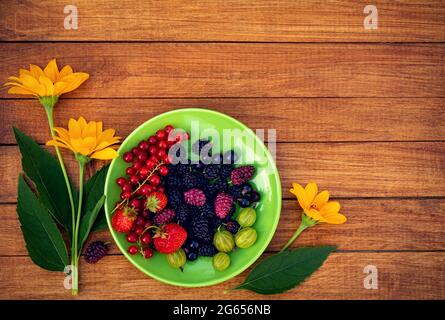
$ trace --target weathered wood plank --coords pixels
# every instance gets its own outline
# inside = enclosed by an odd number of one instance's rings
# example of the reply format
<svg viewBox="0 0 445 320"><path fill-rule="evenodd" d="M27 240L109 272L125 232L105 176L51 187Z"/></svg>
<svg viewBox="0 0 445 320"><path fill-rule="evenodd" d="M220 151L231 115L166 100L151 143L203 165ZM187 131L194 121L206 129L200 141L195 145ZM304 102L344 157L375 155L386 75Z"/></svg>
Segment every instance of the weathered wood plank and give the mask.
<svg viewBox="0 0 445 320"><path fill-rule="evenodd" d="M376 3L379 15L378 30L366 30L363 25L365 3L359 4L352 1L338 0L326 2L320 1L302 1L282 0L278 1L256 0L239 1L233 0L224 0L183 2L178 0L166 1L107 1L106 6L102 1L80 0L74 2L78 9L78 30L65 30L63 8L68 4L61 0L27 1L8 0L0 2L0 17L3 27L0 31L0 39L4 41L17 40L51 41L55 40L160 41L273 41L297 42L354 41L358 42L389 41L445 41L445 6L443 2L431 0L418 3L406 0L394 2L390 1L380 1Z"/></svg>
<svg viewBox="0 0 445 320"><path fill-rule="evenodd" d="M230 294L222 294L224 290L231 288L240 283L248 272L220 285L202 288L180 288L163 284L146 276L135 268L122 256L108 256L95 265L81 264L80 293L78 299L230 299L398 299L443 299L445 295L445 253L441 252L400 252L380 253L356 252L354 253L334 253L314 275L299 287L283 294L268 296L261 295L239 290L236 295ZM28 257L0 257L0 298L5 299L68 299L72 298L71 293L63 287L64 274L46 271L34 265ZM362 270L369 264L378 267L378 290L372 290L363 288L363 282L366 276Z"/></svg>
<svg viewBox="0 0 445 320"><path fill-rule="evenodd" d="M262 129L273 128L277 130L277 142L382 141L445 140L445 114L442 109L445 104L445 98L421 98L417 99L405 98L313 98L279 99L274 98L244 99L137 99L61 99L55 111L55 123L60 126L66 126L70 117L76 118L81 115L89 119L102 119L105 125L115 127L119 135L126 136L139 124L160 113L179 108L198 107L213 109L235 117L253 129ZM49 133L47 122L43 110L37 102L26 100L0 100L0 144L11 144L16 143L10 126L16 126L23 129L40 143L47 142ZM122 112L123 104L126 111ZM296 125L284 125L290 123Z"/></svg>
<svg viewBox="0 0 445 320"><path fill-rule="evenodd" d="M401 197L444 196L444 188L445 161L443 155L445 151L445 142L414 142L412 143L293 143L277 144L277 164L280 174L285 197L291 195L286 192L293 181L304 183L314 181L320 184L320 188L328 188L334 197ZM17 180L18 175L21 170L20 157L17 146L2 146L0 156L0 177L3 182L3 191L0 196L0 203L15 201ZM74 176L77 166L71 155L66 154L66 161L69 172Z"/></svg>
<svg viewBox="0 0 445 320"><path fill-rule="evenodd" d="M26 43L4 43L0 49L0 78L6 79L9 75L17 75L19 67L25 67L28 62L44 65L53 57L60 58L59 64L70 64L77 70L90 72L91 77L81 88L67 96L88 98L137 97L445 97L445 44L415 44L405 45L383 44L309 44L207 43ZM5 90L0 93L0 97L10 97ZM27 59L22 58L25 51Z"/></svg>
<svg viewBox="0 0 445 320"><path fill-rule="evenodd" d="M341 200L342 211L348 218L348 222L341 226L320 225L303 233L294 246L327 245L337 244L339 250L445 250L445 200L441 199L406 200L370 200L355 199L351 200ZM0 256L27 255L18 220L15 205L0 205L2 220L0 227ZM280 223L268 251L278 251L290 238L300 222L300 212L295 200L284 200ZM90 241L100 240L110 242L110 254L116 254L120 253L108 231L93 233Z"/></svg>

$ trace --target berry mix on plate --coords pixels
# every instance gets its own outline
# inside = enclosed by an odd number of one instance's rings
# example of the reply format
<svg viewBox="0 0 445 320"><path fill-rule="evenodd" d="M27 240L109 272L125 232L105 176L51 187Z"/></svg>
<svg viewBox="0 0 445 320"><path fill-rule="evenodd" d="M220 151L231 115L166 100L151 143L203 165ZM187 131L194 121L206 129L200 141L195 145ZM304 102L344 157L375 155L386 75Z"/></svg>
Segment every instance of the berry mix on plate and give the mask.
<svg viewBox="0 0 445 320"><path fill-rule="evenodd" d="M123 154L123 160L129 164L126 170L126 175L118 178L116 182L121 189L121 201L116 204L111 221L114 230L125 234L129 245L127 251L132 255L139 254L148 259L158 252L166 255L168 263L173 267L182 269L187 261L194 261L200 256L213 257L213 267L219 272L230 266L230 258L228 254L236 248L247 248L254 244L257 238L256 230L252 227L256 219L255 205L260 201L260 195L249 182L255 174L255 167L250 165L236 166L237 154L232 150L222 154L218 153L212 154L212 142L205 139L195 141L191 147L192 152L200 157L198 161L193 161L183 155L184 148L183 143L189 139L188 133L177 133L173 126L169 125L142 141L130 151Z"/></svg>

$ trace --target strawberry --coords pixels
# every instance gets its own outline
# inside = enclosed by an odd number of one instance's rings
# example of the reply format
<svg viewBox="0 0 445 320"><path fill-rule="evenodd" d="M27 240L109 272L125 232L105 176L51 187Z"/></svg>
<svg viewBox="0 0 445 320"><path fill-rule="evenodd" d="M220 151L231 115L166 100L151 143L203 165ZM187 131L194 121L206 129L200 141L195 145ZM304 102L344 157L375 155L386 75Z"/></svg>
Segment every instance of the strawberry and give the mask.
<svg viewBox="0 0 445 320"><path fill-rule="evenodd" d="M158 252L167 254L172 253L178 250L183 245L187 238L187 231L182 227L178 224L174 223L169 223L162 228L158 229L154 237L153 238L153 242L155 247Z"/></svg>
<svg viewBox="0 0 445 320"><path fill-rule="evenodd" d="M136 214L135 210L131 207L122 207L124 208L119 208L115 213L112 218L112 225L113 229L117 231L117 232L126 233L130 231L131 230L136 219Z"/></svg>
<svg viewBox="0 0 445 320"><path fill-rule="evenodd" d="M160 211L164 209L168 202L167 196L162 192L156 191L151 193L147 196L147 198L145 204L146 209L150 211L155 213Z"/></svg>

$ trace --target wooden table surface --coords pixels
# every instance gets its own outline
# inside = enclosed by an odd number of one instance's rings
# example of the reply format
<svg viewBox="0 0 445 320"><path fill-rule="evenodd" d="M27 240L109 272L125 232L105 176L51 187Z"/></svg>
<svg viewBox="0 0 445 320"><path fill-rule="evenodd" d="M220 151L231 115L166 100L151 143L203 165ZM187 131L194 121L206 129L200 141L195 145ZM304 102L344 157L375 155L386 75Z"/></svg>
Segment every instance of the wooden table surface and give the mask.
<svg viewBox="0 0 445 320"><path fill-rule="evenodd" d="M277 164L282 178L283 208L278 229L267 254L279 250L299 224L297 203L288 191L292 181L303 183L315 181L340 201L348 222L342 226L321 225L305 232L294 245L336 244L339 248L316 273L300 287L281 295L263 296L244 291L224 295L222 291L241 282L246 273L220 285L195 289L172 287L147 277L129 263L112 243L110 254L96 265L81 264L81 298L178 299L325 299L445 299L445 1L373 1L378 10L378 30L368 30L363 27L365 1L223 0L199 1L98 1L76 0L69 2L78 8L78 30L64 30L66 0L19 1L5 0L0 2L0 82L30 63L44 65L53 57L58 58L59 65L70 64L77 70L90 72L91 78L75 92L63 96L56 110L56 123L65 125L68 118L83 115L88 119L103 119L106 126L113 127L124 137L142 122L162 112L183 107L206 107L227 113L252 127L277 129ZM0 298L47 298L70 299L71 295L63 286L64 274L47 272L34 265L27 255L15 210L17 179L20 169L20 157L10 126L16 125L43 144L49 137L43 109L34 100L8 95L3 88L0 92L0 175L3 187L0 196ZM363 284L367 264L378 268L378 289L365 289ZM92 238L112 241L109 232L96 233Z"/></svg>

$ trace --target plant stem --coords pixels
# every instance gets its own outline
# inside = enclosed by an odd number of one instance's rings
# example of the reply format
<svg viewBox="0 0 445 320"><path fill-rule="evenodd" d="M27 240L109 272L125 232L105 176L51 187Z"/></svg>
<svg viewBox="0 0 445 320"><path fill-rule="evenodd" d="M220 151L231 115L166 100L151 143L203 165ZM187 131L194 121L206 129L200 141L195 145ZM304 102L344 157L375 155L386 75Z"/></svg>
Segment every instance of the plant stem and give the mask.
<svg viewBox="0 0 445 320"><path fill-rule="evenodd" d="M301 223L300 225L294 234L291 238L286 244L280 251L279 253L280 253L286 250L297 238L304 230L317 224L317 222L308 217L305 213L302 213L301 219Z"/></svg>
<svg viewBox="0 0 445 320"><path fill-rule="evenodd" d="M76 220L75 225L75 230L73 236L73 243L71 255L74 260L74 271L72 274L72 295L77 295L78 291L78 266L79 258L78 237L80 220L82 209L83 193L84 175L84 171L86 162L78 159L79 165L79 196L77 212Z"/></svg>
<svg viewBox="0 0 445 320"><path fill-rule="evenodd" d="M72 234L74 234L75 228L75 209L74 200L72 192L71 186L66 170L62 156L60 150L58 146L54 146L59 163L63 174L68 194L71 207L72 221ZM51 134L51 136L54 140L54 127L53 112L55 101L54 104L45 104L41 101L44 107L47 116Z"/></svg>

